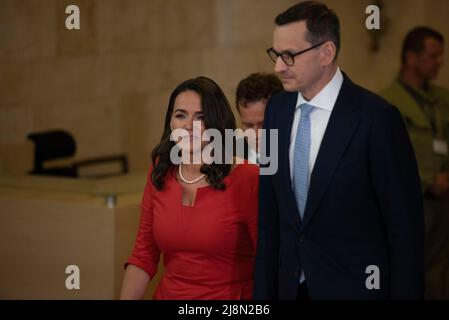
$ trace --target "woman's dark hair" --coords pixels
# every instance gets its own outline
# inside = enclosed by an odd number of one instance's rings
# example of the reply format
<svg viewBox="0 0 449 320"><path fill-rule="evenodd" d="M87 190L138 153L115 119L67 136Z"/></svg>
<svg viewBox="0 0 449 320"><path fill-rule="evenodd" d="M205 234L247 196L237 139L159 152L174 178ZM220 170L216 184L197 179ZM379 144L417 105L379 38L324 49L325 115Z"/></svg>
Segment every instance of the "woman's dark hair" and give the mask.
<svg viewBox="0 0 449 320"><path fill-rule="evenodd" d="M170 140L171 131L170 124L175 100L180 93L187 91L194 91L200 96L205 128L208 129L217 129L222 135L223 156L226 149L224 148L225 138L225 129L236 130L236 123L234 115L227 99L220 87L211 79L204 77L198 77L196 78L187 80L176 87L170 96L168 107L166 112L164 128L160 143L153 149L152 154L153 170L151 175L152 183L158 190L162 190L164 186L166 176L169 170L173 169L174 165L170 159L171 148L175 147L175 142ZM221 190L225 190L225 185L222 180L230 173L231 165L222 160L222 164L217 164L213 163L209 165L203 164L200 170L205 175L208 182L214 189Z"/></svg>
<svg viewBox="0 0 449 320"><path fill-rule="evenodd" d="M335 43L336 49L336 58L340 49L340 25L338 17L335 12L322 3L317 1L304 1L293 6L277 16L275 20L276 25L280 26L288 24L293 22L306 21L306 24L308 31L306 39L310 44L314 45L322 41L329 40Z"/></svg>

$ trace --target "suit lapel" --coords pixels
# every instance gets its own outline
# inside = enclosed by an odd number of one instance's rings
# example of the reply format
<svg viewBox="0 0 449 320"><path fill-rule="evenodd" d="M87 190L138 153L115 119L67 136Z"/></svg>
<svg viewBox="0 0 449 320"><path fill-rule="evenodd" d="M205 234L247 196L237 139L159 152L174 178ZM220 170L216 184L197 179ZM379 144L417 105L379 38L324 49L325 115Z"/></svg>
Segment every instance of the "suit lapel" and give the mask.
<svg viewBox="0 0 449 320"><path fill-rule="evenodd" d="M345 75L343 84L330 118L320 148L311 177L308 194L308 198L304 216L304 224L300 227L304 228L312 218L318 207L332 178L334 172L360 120L360 116L355 99L354 85Z"/></svg>
<svg viewBox="0 0 449 320"><path fill-rule="evenodd" d="M281 184L280 189L284 193L285 199L287 202L287 207L291 209L288 212L288 219L294 228L299 231L301 221L294 194L291 183L290 168L289 150L291 133L298 93L289 93L284 104L285 111L280 113L283 116L279 118L278 127L279 151L278 149L279 160L280 182Z"/></svg>

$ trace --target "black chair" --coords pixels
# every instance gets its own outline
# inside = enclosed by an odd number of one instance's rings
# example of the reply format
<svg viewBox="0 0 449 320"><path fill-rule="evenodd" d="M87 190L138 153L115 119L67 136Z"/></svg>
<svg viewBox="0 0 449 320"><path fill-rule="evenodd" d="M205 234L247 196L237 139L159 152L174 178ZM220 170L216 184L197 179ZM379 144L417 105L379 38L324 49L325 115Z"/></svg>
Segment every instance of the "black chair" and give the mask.
<svg viewBox="0 0 449 320"><path fill-rule="evenodd" d="M41 132L32 133L27 136L35 145L34 162L34 169L28 173L36 175L46 175L70 177L76 178L80 176L80 169L84 167L113 162L120 162L120 169L118 172L103 174L90 175L91 178L98 178L128 173L128 161L126 155L122 154L116 155L99 157L75 162L67 166L54 166L48 168L44 167L44 162L51 160L73 157L76 152L76 144L75 140L71 134L63 130L53 130Z"/></svg>

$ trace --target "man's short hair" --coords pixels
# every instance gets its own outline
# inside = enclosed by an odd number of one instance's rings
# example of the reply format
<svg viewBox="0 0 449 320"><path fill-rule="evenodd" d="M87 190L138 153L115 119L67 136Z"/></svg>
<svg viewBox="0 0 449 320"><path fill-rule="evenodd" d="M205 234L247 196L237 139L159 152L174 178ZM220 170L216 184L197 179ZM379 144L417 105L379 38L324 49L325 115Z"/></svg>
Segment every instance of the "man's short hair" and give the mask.
<svg viewBox="0 0 449 320"><path fill-rule="evenodd" d="M306 36L306 40L313 45L318 44L319 42L328 40L333 42L336 47L336 58L340 49L340 25L338 17L334 10L329 9L325 4L315 1L304 1L293 6L277 16L275 20L276 25L280 26L295 22L305 21L308 31Z"/></svg>
<svg viewBox="0 0 449 320"><path fill-rule="evenodd" d="M272 96L283 91L283 87L281 82L276 75L268 73L253 73L239 82L236 92L236 105L238 112L240 105L246 108L246 104L262 100L268 100Z"/></svg>
<svg viewBox="0 0 449 320"><path fill-rule="evenodd" d="M425 39L432 38L444 44L444 38L441 33L433 29L426 27L420 26L422 27L417 27L411 30L406 36L403 43L401 56L401 60L404 65L406 61L406 54L409 52L420 53L424 49L425 43Z"/></svg>

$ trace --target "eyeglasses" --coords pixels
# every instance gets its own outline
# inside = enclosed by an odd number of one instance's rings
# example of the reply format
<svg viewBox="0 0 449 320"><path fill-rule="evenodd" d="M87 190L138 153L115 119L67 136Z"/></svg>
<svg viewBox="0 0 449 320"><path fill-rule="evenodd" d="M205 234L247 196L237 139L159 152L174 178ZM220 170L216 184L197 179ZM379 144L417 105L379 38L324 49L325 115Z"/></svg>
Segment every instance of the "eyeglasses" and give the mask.
<svg viewBox="0 0 449 320"><path fill-rule="evenodd" d="M272 60L275 64L279 56L282 60L287 66L293 66L295 61L295 57L304 53L320 46L329 40L325 40L311 47L296 53L285 52L281 53L276 52L272 47L266 50L267 53L271 60Z"/></svg>

